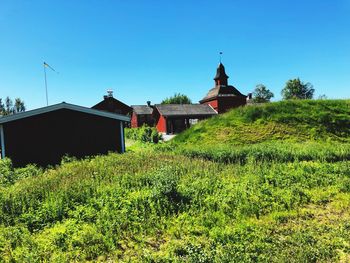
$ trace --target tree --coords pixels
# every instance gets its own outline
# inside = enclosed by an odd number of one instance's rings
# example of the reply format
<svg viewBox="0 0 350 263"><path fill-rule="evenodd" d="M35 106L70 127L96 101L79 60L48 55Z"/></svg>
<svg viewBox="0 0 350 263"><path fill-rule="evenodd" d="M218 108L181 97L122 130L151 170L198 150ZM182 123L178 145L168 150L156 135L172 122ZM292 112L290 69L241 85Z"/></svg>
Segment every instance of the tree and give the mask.
<svg viewBox="0 0 350 263"><path fill-rule="evenodd" d="M20 98L16 98L15 100L15 104L8 96L5 98L5 102L3 104L3 101L0 97L0 115L6 115L13 114L21 112L24 112L26 109L24 102Z"/></svg>
<svg viewBox="0 0 350 263"><path fill-rule="evenodd" d="M5 107L3 102L1 98L0 99L0 115L4 115L3 112L5 111Z"/></svg>
<svg viewBox="0 0 350 263"><path fill-rule="evenodd" d="M3 115L7 115L13 113L13 103L11 99L7 96L5 99L5 114Z"/></svg>
<svg viewBox="0 0 350 263"><path fill-rule="evenodd" d="M24 103L25 102L20 99L20 98L16 98L15 100L14 107L13 106L14 113L23 112L26 110Z"/></svg>
<svg viewBox="0 0 350 263"><path fill-rule="evenodd" d="M192 103L189 97L183 94L177 93L175 93L174 96L168 97L164 99L161 103L162 104L192 104Z"/></svg>
<svg viewBox="0 0 350 263"><path fill-rule="evenodd" d="M304 83L298 78L296 79L292 79L287 82L286 85L281 92L282 96L284 100L293 99L312 99L315 89L314 89L312 84L310 83Z"/></svg>
<svg viewBox="0 0 350 263"><path fill-rule="evenodd" d="M275 96L274 95L270 90L266 88L266 86L262 84L258 84L253 92L253 102L258 103L263 103L270 102L270 99Z"/></svg>

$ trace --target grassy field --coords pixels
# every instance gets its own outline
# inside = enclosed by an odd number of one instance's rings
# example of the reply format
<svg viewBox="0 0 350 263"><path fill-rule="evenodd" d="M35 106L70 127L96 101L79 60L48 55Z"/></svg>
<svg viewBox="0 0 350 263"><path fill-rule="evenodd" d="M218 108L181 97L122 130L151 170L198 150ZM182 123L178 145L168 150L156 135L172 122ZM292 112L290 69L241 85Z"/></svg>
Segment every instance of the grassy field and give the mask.
<svg viewBox="0 0 350 263"><path fill-rule="evenodd" d="M29 166L21 169L12 169L10 160L0 161L0 259L5 262L34 262L45 261L58 262L81 261L162 262L350 262L350 148L349 101L305 101L301 102L283 102L234 110L224 115L200 123L170 142L157 146L134 144L132 150L123 155L112 154L79 160L64 159L60 166L44 169ZM284 127L271 132L267 127Z"/></svg>

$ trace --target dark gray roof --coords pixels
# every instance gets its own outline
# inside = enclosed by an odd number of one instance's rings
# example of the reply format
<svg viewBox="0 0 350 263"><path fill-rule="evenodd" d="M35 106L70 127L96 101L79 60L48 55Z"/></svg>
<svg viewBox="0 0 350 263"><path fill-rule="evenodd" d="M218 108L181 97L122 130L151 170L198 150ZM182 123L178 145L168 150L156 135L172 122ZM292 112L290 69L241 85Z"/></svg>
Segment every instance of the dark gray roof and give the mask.
<svg viewBox="0 0 350 263"><path fill-rule="evenodd" d="M155 106L160 113L164 116L205 116L216 115L217 113L210 105L204 104L157 104Z"/></svg>
<svg viewBox="0 0 350 263"><path fill-rule="evenodd" d="M81 112L108 118L124 121L130 121L130 118L124 115L117 114L88 108L63 102L61 103L45 107L32 110L2 117L0 117L0 124L25 118L37 115L54 111L58 110L65 109Z"/></svg>
<svg viewBox="0 0 350 263"><path fill-rule="evenodd" d="M220 85L222 86L216 86L210 90L209 91L207 94L201 101L204 101L210 99L215 98L219 96L242 96L246 97L246 96L242 94L234 87L230 85L226 86L224 85Z"/></svg>
<svg viewBox="0 0 350 263"><path fill-rule="evenodd" d="M148 115L152 114L153 110L153 108L146 105L131 105L131 108L132 106L134 112L137 114L144 115Z"/></svg>

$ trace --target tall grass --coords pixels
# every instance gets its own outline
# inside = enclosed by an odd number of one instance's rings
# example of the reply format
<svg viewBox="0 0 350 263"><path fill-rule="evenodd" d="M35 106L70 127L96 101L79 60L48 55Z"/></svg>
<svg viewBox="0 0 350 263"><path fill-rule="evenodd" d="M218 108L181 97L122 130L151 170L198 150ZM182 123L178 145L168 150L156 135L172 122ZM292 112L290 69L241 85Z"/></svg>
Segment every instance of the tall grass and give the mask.
<svg viewBox="0 0 350 263"><path fill-rule="evenodd" d="M317 160L285 163L275 160L267 162L263 159L247 159L245 163L223 164L166 153L144 152L121 155L112 154L84 160L67 162L56 168L44 171L32 177L19 179L12 184L3 185L0 189L0 253L3 261L43 261L48 260L53 262L79 260L154 261L225 262L282 261L287 257L297 261L308 261L337 260L340 250L347 251L350 238L348 226L350 197L350 180L349 161L331 162ZM319 222L313 222L320 212L331 204L335 206L328 214L342 213L343 217L336 220L324 218ZM334 222L330 229L322 230L330 221Z"/></svg>
<svg viewBox="0 0 350 263"><path fill-rule="evenodd" d="M244 164L251 160L257 162L263 161L266 162L284 162L307 161L320 161L329 162L350 161L350 144L342 143L328 143L308 142L302 143L278 142L270 143L263 143L237 147L228 145L190 146L185 146L163 145L157 149L161 151L169 151L170 147L175 152L182 155L193 158L201 158L212 161L224 163L237 163Z"/></svg>

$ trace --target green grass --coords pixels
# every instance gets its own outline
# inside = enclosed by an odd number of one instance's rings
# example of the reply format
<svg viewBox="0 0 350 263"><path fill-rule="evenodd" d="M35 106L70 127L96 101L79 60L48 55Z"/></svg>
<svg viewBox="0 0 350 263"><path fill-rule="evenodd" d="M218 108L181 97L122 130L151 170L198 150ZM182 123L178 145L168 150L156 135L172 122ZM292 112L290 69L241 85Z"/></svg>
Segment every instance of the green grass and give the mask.
<svg viewBox="0 0 350 263"><path fill-rule="evenodd" d="M31 166L19 169L13 169L9 160L0 161L0 262L68 262L72 261L145 262L350 262L350 182L349 101L305 101L275 103L264 106L242 108L202 122L179 136L171 142L158 145L135 143L127 153L122 155L112 154L78 160L65 159L61 165L44 170ZM246 128L249 136L242 139L238 134ZM320 121L327 112L329 124ZM272 132L267 127L286 127ZM210 136L221 137L220 141L211 140Z"/></svg>
<svg viewBox="0 0 350 263"><path fill-rule="evenodd" d="M257 162L261 161L270 162L279 162L283 163L301 161L322 161L327 162L350 161L350 143L329 142L323 143L311 141L301 143L297 143L281 141L275 141L273 142L266 142L257 144L240 146L225 145L221 144L215 145L199 145L191 146L187 144L185 145L177 145L171 144L159 146L159 150L166 152L172 150L172 151L185 156L193 158L201 158L207 160L224 163L237 163L244 164L248 162L249 160Z"/></svg>
<svg viewBox="0 0 350 263"><path fill-rule="evenodd" d="M199 159L190 159L178 155L159 153L145 154L140 152L121 155L112 155L68 163L31 178L20 179L12 185L3 186L0 191L1 209L0 217L1 225L0 238L1 256L6 261L16 260L29 262L48 260L55 262L59 261L107 259L125 261L174 261L183 259L190 262L235 261L268 261L280 262L288 258L296 261L323 261L339 259L341 250L345 257L349 257L350 227L349 223L350 185L349 161L332 163L312 161L285 163L248 162L244 165L236 164L225 165Z"/></svg>
<svg viewBox="0 0 350 263"><path fill-rule="evenodd" d="M349 142L350 134L350 100L306 100L302 101L284 101L255 106L243 107L201 122L178 136L174 139L174 143L194 145L194 144L209 145L219 144L242 145L281 140L294 142L315 141L330 141Z"/></svg>

